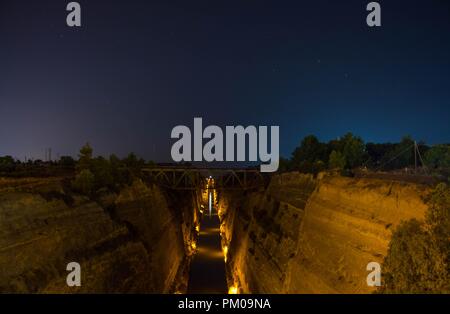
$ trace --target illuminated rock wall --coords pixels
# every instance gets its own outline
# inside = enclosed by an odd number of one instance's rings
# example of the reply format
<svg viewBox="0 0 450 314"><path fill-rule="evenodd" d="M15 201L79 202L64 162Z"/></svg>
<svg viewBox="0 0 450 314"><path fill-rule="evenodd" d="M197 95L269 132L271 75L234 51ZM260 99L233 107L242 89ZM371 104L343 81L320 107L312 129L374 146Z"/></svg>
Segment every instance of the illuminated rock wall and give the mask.
<svg viewBox="0 0 450 314"><path fill-rule="evenodd" d="M229 286L238 285L241 292L281 293L287 290L287 274L286 270L290 262L296 253L300 226L304 216L304 210L308 199L317 184L311 176L299 176L291 174L286 174L273 179L266 191L262 190L257 192L247 193L238 192L226 193L219 197L220 211L223 219L222 236L228 247L228 261L227 266Z"/></svg>
<svg viewBox="0 0 450 314"><path fill-rule="evenodd" d="M366 285L367 264L373 261L381 263L386 253L392 230L403 220L414 218L423 219L426 208L423 199L427 192L425 187L412 184L390 182L372 179L359 179L328 176L318 179L295 173L290 173L274 177L267 189L245 195L243 193L223 194L220 200L223 216L223 235L228 247L228 261L227 265L229 285L239 286L240 292L265 293L370 293L374 289Z"/></svg>
<svg viewBox="0 0 450 314"><path fill-rule="evenodd" d="M186 287L189 262L189 243L193 240L196 216L193 208L198 208L196 195L191 193L181 194L170 194L156 187L149 187L140 182L136 182L133 186L122 190L119 195L106 194L96 202L80 196L67 195L59 184L37 184L32 187L0 190L0 292L137 292L146 293L183 291ZM66 282L66 264L73 261L80 263L81 267L82 287L67 287Z"/></svg>

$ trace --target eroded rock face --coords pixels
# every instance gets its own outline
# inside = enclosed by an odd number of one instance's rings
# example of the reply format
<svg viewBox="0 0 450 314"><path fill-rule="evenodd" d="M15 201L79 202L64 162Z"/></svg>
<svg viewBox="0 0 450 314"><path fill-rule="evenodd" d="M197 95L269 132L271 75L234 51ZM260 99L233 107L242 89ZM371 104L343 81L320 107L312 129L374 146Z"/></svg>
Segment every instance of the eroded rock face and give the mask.
<svg viewBox="0 0 450 314"><path fill-rule="evenodd" d="M24 189L4 189L0 191L0 292L93 292L97 293L120 292L161 293L184 289L187 281L187 270L189 259L185 243L195 236L194 229L196 202L196 195L171 195L155 186L147 186L140 181L116 194L105 195L97 203L82 196L68 197L62 190L61 186L52 182L51 188L46 184ZM81 265L82 287L67 287L66 282L66 264L75 261ZM185 201L175 204L171 201L177 197Z"/></svg>
<svg viewBox="0 0 450 314"><path fill-rule="evenodd" d="M315 179L310 176L296 173L289 173L274 177L267 189L245 195L241 193L226 193L221 195L221 209L224 226L222 227L224 240L229 248L227 265L229 285L238 285L242 292L251 293L371 293L374 288L367 286L366 280L368 273L366 267L369 262L381 262L386 253L392 230L403 220L414 218L423 219L426 208L423 199L427 192L425 187L412 184L388 182L374 179L359 179L331 176Z"/></svg>

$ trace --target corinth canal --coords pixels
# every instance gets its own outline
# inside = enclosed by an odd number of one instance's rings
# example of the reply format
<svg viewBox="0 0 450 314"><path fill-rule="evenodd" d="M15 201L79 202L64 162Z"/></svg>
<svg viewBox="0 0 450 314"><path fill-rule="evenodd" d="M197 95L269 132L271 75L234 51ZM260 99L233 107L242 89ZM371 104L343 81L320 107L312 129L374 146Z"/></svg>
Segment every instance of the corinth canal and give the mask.
<svg viewBox="0 0 450 314"><path fill-rule="evenodd" d="M213 179L208 179L208 189L205 190L203 200L207 202L207 206L203 205L201 212L202 216L199 228L199 234L196 246L197 252L191 264L188 287L188 293L227 293L227 288L225 268L225 258L221 247L220 220L215 204L216 196L216 192L213 188Z"/></svg>

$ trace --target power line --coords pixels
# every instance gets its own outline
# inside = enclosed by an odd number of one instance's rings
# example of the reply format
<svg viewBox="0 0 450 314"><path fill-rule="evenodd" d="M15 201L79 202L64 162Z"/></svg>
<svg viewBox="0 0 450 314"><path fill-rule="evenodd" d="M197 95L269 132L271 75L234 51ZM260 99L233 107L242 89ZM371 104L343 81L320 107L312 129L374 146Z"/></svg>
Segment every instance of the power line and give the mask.
<svg viewBox="0 0 450 314"><path fill-rule="evenodd" d="M428 175L427 167L423 159L416 141L413 142L415 143L411 145L406 148L389 160L378 167L375 171L378 171L386 165L393 161L412 148L414 148L414 168L415 166L414 172L417 173L417 157L419 157L421 164L424 169L426 174Z"/></svg>
<svg viewBox="0 0 450 314"><path fill-rule="evenodd" d="M392 158L388 161L379 166L375 171L378 171L387 164L393 161L399 157L404 153L411 149L411 148L415 147L415 144L409 146L404 150L403 150L398 154Z"/></svg>
<svg viewBox="0 0 450 314"><path fill-rule="evenodd" d="M424 169L426 174L428 175L428 169L425 163L424 162L420 152L419 148L417 144L417 142L415 142L415 156L417 151L417 153L420 159L422 165Z"/></svg>

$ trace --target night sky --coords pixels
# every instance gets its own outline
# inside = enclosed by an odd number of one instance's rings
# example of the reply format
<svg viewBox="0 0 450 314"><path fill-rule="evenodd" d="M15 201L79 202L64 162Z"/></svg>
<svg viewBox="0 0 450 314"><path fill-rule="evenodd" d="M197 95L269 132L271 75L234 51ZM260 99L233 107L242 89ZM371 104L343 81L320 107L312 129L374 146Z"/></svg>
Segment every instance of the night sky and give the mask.
<svg viewBox="0 0 450 314"><path fill-rule="evenodd" d="M324 142L350 131L368 141L398 141L407 134L431 144L450 141L450 0L382 1L382 28L369 28L366 24L366 6L369 0L341 1L187 0L108 1L92 0L78 1L82 8L82 28L69 28L66 24L66 5L71 1L38 1L0 0L0 156L8 154L20 158L44 158L45 147L52 147L53 155L77 155L78 150L87 140L93 145L95 154L124 156L131 151L146 159L169 162L171 145L170 132L178 124L192 126L194 117L203 117L205 125L280 125L280 152L287 157L305 135L315 134Z"/></svg>

